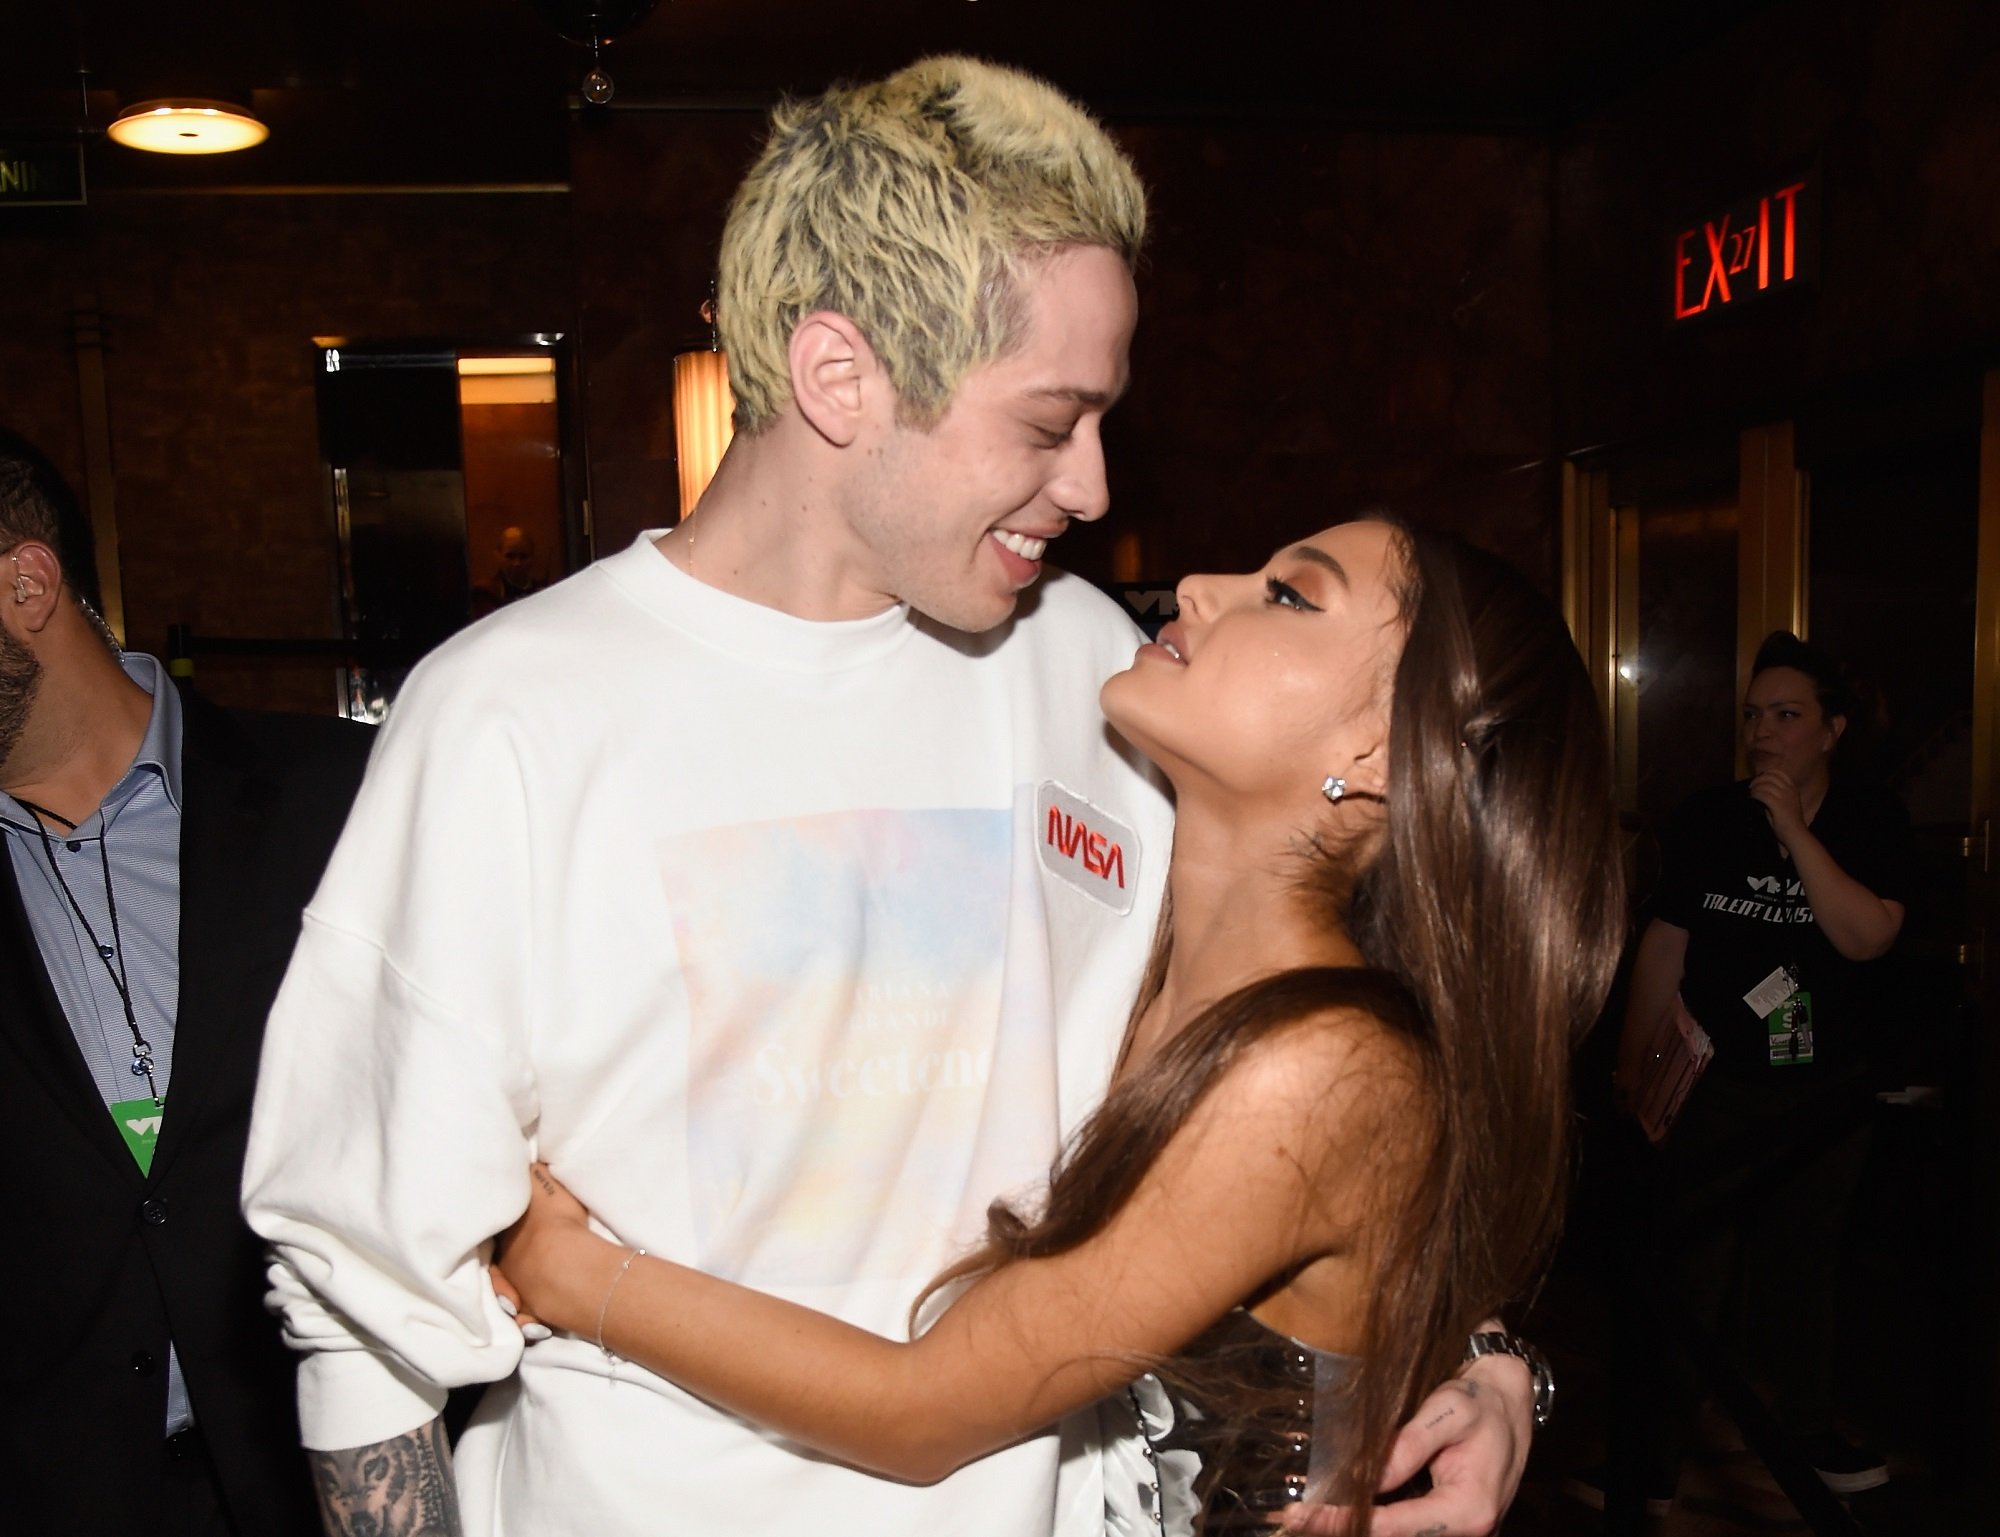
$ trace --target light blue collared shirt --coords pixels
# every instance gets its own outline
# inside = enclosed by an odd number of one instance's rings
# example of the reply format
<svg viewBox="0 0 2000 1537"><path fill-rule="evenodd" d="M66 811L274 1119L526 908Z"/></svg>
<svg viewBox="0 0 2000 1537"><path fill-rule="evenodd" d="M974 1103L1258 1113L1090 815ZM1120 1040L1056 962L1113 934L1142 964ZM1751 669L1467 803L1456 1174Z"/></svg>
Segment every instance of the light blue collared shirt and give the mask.
<svg viewBox="0 0 2000 1537"><path fill-rule="evenodd" d="M120 665L153 700L147 728L131 765L92 815L68 831L49 828L45 845L37 818L13 798L0 791L0 821L28 918L51 982L97 1089L107 1106L146 1096L146 1079L131 1072L133 1040L112 971L122 958L137 1026L152 1049L154 1083L168 1104L178 1000L182 722L179 696L157 659L128 652ZM188 1428L194 1421L178 1360L170 1347L166 1435ZM108 966L91 939L98 944L115 947Z"/></svg>

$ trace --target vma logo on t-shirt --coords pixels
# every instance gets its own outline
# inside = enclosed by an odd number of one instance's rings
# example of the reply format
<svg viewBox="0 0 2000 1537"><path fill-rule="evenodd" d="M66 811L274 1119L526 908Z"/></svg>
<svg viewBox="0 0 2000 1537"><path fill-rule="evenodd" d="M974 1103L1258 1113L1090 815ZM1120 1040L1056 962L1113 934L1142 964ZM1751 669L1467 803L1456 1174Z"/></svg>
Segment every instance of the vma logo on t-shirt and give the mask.
<svg viewBox="0 0 2000 1537"><path fill-rule="evenodd" d="M1801 881L1795 880L1787 882L1776 876L1758 877L1746 877L1746 882L1752 891L1776 895L1781 893L1789 897L1796 897L1802 893L1803 887Z"/></svg>

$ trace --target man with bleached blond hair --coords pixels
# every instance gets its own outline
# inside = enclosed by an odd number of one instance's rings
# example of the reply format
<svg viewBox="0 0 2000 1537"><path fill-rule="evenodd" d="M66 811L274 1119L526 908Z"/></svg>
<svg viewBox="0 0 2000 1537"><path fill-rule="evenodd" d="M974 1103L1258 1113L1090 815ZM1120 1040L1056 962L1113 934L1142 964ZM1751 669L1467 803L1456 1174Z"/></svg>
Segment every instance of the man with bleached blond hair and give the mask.
<svg viewBox="0 0 2000 1537"><path fill-rule="evenodd" d="M530 1156L545 1158L620 1240L892 1334L918 1290L980 1232L989 1199L1040 1180L1062 1139L1103 1092L1156 918L1171 833L1170 807L1093 708L1101 680L1131 660L1134 629L1087 585L1042 568L1049 543L1109 508L1100 425L1125 388L1146 199L1128 160L1085 113L1040 80L968 59L942 58L785 107L731 207L720 256L720 320L738 403L737 436L694 516L493 617L435 652L403 691L272 1018L246 1186L248 1216L275 1247L276 1301L302 1349L301 1414L330 1532L954 1532L986 1537L1096 1537L1110 1493L1090 1424L1034 1436L924 1488L814 1459L577 1336L523 1346L485 1268L491 1242L526 1206ZM1458 1384L1425 1417L1464 1435L1434 1465L1457 1515L1418 1514L1435 1531L1485 1531L1513 1486L1525 1440L1525 1371L1503 1360L1474 1368L1504 1393ZM447 1387L493 1382L455 1454L436 1422ZM1084 824L1099 859L1044 831Z"/></svg>

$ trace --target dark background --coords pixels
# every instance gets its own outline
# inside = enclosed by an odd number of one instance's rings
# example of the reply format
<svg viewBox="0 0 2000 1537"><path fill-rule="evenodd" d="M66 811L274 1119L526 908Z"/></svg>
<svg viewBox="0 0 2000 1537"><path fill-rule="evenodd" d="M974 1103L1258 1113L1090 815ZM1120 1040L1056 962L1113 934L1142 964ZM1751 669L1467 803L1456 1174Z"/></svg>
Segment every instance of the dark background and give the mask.
<svg viewBox="0 0 2000 1537"><path fill-rule="evenodd" d="M1373 500L1455 522L1553 584L1558 545L1558 465L1583 450L1789 416L1896 369L1975 373L2000 357L2000 18L1985 0L1737 4L1288 4L1192 10L1113 0L883 0L863 6L668 0L605 55L620 89L611 111L579 111L572 95L587 63L525 0L269 0L184 9L106 0L10 8L0 24L0 141L60 140L149 94L203 88L250 97L274 133L258 150L198 160L142 155L87 133L88 207L0 210L0 412L84 480L74 327L100 319L129 635L155 649L174 620L214 635L332 634L337 615L333 537L315 430L311 336L487 338L560 331L577 339L597 550L677 515L669 400L670 355L695 334L725 198L753 149L767 102L940 48L968 49L1044 72L1103 115L1140 164L1156 204L1131 393L1110 426L1114 517L1064 543L1068 563L1106 575L1115 538L1137 534L1144 575L1253 562L1279 541ZM1764 190L1803 165L1821 178L1824 212L1818 279L1807 292L1681 335L1667 327L1672 231ZM204 676L225 701L326 707L317 673L221 665Z"/></svg>

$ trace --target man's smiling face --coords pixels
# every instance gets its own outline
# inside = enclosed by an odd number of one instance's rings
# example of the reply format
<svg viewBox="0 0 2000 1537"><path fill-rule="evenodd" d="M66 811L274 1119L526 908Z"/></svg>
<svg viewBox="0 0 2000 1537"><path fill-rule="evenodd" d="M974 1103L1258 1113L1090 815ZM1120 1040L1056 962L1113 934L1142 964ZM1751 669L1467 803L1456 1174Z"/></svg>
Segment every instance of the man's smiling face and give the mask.
<svg viewBox="0 0 2000 1537"><path fill-rule="evenodd" d="M1026 322L1020 343L1003 357L968 372L943 416L927 429L896 422L883 425L870 465L844 497L846 518L857 552L855 583L959 629L976 633L1000 624L1012 614L1019 593L1039 577L1044 547L1073 521L1100 518L1110 505L1100 432L1103 416L1125 388L1137 307L1132 280L1120 256L1100 246L1061 250L1024 274L1020 282Z"/></svg>

